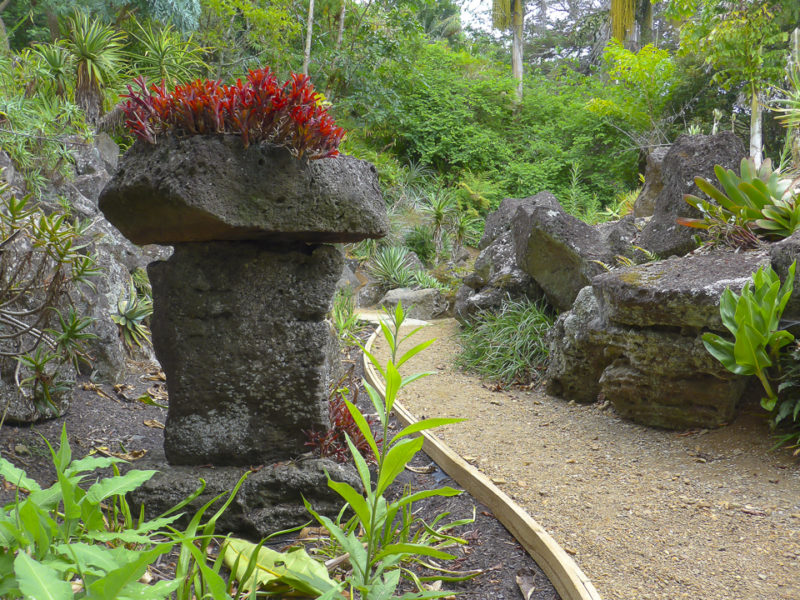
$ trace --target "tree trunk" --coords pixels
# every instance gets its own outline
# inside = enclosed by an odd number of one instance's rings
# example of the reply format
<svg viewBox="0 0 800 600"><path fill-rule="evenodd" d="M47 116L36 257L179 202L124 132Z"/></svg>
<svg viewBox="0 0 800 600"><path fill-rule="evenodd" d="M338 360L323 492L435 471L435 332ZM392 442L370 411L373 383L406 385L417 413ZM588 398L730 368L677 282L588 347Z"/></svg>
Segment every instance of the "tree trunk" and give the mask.
<svg viewBox="0 0 800 600"><path fill-rule="evenodd" d="M759 96L759 91L754 83L751 83L751 112L750 135L750 157L754 160L756 167L760 167L763 158L762 151L763 140L762 119L762 107Z"/></svg>
<svg viewBox="0 0 800 600"><path fill-rule="evenodd" d="M517 81L516 98L518 102L522 100L523 94L523 61L522 57L523 41L524 6L521 0L515 0L514 3L512 21L513 38L512 45L512 75Z"/></svg>
<svg viewBox="0 0 800 600"><path fill-rule="evenodd" d="M653 9L651 0L640 0L639 6L637 12L637 21L639 32L639 49L653 42Z"/></svg>
<svg viewBox="0 0 800 600"><path fill-rule="evenodd" d="M341 6L338 19L338 30L335 48L337 56L340 51L343 39L343 35L345 23L346 11L346 0L341 0Z"/></svg>
<svg viewBox="0 0 800 600"><path fill-rule="evenodd" d="M309 7L306 36L302 72L304 75L308 75L308 69L310 61L311 48L314 14L314 0L309 0Z"/></svg>

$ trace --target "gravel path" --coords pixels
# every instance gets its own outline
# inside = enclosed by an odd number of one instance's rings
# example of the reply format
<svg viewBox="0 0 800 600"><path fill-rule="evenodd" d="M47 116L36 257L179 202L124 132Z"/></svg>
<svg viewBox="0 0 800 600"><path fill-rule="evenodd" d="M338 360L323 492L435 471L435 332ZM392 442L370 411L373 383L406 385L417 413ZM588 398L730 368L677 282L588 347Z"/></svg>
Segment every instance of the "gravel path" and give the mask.
<svg viewBox="0 0 800 600"><path fill-rule="evenodd" d="M535 391L494 391L494 386L455 370L451 361L458 349L456 321L447 318L424 328L413 338L417 343L434 336L439 341L403 366L403 374L435 369L435 374L410 385L400 399L417 417L448 416L467 417L467 422L438 430L438 434L463 457L477 466L534 517L575 559L605 599L610 600L800 600L800 463L785 452L769 452L772 443L760 408L744 409L734 423L719 430L676 432L646 428L619 419L608 404L573 405ZM387 347L381 338L375 344L375 352L384 361Z"/></svg>

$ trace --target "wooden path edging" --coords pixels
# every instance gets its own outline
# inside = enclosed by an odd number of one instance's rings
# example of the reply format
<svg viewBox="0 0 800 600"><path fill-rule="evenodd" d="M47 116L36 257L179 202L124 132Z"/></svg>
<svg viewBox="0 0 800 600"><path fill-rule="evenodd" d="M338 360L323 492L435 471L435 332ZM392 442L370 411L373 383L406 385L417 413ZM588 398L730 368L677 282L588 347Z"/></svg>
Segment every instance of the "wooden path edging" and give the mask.
<svg viewBox="0 0 800 600"><path fill-rule="evenodd" d="M601 600L601 597L593 585L565 550L559 546L549 533L486 476L467 462L436 436L428 431L423 431L424 442L423 449L439 466L446 473L476 499L487 506L523 547L549 578L563 600ZM382 396L386 393L383 381L368 358L363 355L365 378ZM396 400L393 409L399 421L405 426L418 422L416 418ZM369 352L380 330L376 330L364 345Z"/></svg>

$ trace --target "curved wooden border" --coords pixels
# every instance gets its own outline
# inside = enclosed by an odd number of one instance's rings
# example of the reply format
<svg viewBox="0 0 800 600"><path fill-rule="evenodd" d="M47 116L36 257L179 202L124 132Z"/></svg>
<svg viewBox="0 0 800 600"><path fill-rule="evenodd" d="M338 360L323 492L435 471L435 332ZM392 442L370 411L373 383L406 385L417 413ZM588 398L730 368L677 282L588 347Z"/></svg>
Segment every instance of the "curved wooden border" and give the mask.
<svg viewBox="0 0 800 600"><path fill-rule="evenodd" d="M522 545L532 558L546 574L563 600L601 600L599 593L574 561L540 525L506 494L495 485L482 473L463 459L434 434L424 430L421 434L424 438L423 450L456 482L491 510L497 518ZM363 356L366 380L383 395L385 388L381 379L368 358ZM393 407L397 417L406 427L418 420L397 401ZM368 352L379 332L377 329L364 345Z"/></svg>

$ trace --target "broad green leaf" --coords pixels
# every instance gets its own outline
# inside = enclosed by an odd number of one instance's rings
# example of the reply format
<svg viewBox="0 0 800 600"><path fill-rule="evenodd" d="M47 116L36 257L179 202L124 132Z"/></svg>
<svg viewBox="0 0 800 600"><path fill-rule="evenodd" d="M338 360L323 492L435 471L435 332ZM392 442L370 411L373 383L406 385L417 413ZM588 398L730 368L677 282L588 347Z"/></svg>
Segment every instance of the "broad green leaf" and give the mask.
<svg viewBox="0 0 800 600"><path fill-rule="evenodd" d="M431 345L437 340L432 339L427 341L423 342L412 348L403 354L401 358L397 362L396 367L398 368L408 360L414 356L427 348Z"/></svg>
<svg viewBox="0 0 800 600"><path fill-rule="evenodd" d="M106 468L114 464L125 463L125 460L115 457L100 457L91 455L72 462L65 471L66 476L71 476L80 473Z"/></svg>
<svg viewBox="0 0 800 600"><path fill-rule="evenodd" d="M766 396L765 398L761 398L760 403L763 408L767 411L772 412L776 404L778 399L775 397L770 398Z"/></svg>
<svg viewBox="0 0 800 600"><path fill-rule="evenodd" d="M31 600L72 600L73 596L71 585L66 581L59 578L57 572L51 568L45 566L29 557L26 553L20 551L14 561L14 567L19 587L25 598Z"/></svg>
<svg viewBox="0 0 800 600"><path fill-rule="evenodd" d="M87 500L93 503L98 503L107 498L116 495L123 495L139 487L155 475L158 472L154 470L132 470L124 475L107 478L99 481L91 486L87 491Z"/></svg>
<svg viewBox="0 0 800 600"><path fill-rule="evenodd" d="M717 202L721 206L727 208L726 204L730 206L731 204L729 199L711 183L707 180L699 177L696 177L694 181L699 189ZM688 197L696 201L704 202L703 200L695 196L687 195Z"/></svg>
<svg viewBox="0 0 800 600"><path fill-rule="evenodd" d="M403 377L399 388L402 388L411 383L417 380L434 374L434 372L423 372L408 376Z"/></svg>
<svg viewBox="0 0 800 600"><path fill-rule="evenodd" d="M34 555L39 559L43 558L48 551L57 525L49 515L27 499L21 506L18 511L19 519L26 536L30 538L33 543L33 547Z"/></svg>
<svg viewBox="0 0 800 600"><path fill-rule="evenodd" d="M130 584L123 589L122 593L118 596L118 600L160 600L170 598L182 582L179 580L164 580L159 581L154 584Z"/></svg>
<svg viewBox="0 0 800 600"><path fill-rule="evenodd" d="M371 489L371 476L366 461L357 448L356 448L348 434L345 433L345 437L352 456L363 487L368 493Z"/></svg>
<svg viewBox="0 0 800 600"><path fill-rule="evenodd" d="M311 557L302 548L295 548L285 552L280 552L237 538L229 538L225 543L223 549L224 563L233 573L235 578L242 583L242 588L249 591L259 589L266 590L277 585L286 586L302 594L316 597L333 588L338 588L338 584L331 579L324 565ZM255 568L251 576L245 580L244 576L253 557L256 561ZM234 572L233 568L238 559L238 564Z"/></svg>
<svg viewBox="0 0 800 600"><path fill-rule="evenodd" d="M720 313L722 322L731 333L735 335L738 329L738 325L735 320L736 305L739 297L732 292L729 288L726 288L721 295L720 304Z"/></svg>
<svg viewBox="0 0 800 600"><path fill-rule="evenodd" d="M88 585L86 598L93 600L103 600L119 597L124 589L131 583L135 582L142 576L148 565L152 564L158 557L170 551L173 547L173 543L162 543L147 551L139 552L137 558L126 564L121 565L104 576Z"/></svg>
<svg viewBox="0 0 800 600"><path fill-rule="evenodd" d="M66 423L62 427L59 449L54 458L54 461L57 471L62 471L66 469L71 461L71 457L72 455L66 431Z"/></svg>
<svg viewBox="0 0 800 600"><path fill-rule="evenodd" d="M734 343L724 339L716 334L710 333L705 333L702 337L704 345L709 353L721 363L728 370L736 374L743 375L751 375L755 373L752 367L748 367L737 364L734 354Z"/></svg>
<svg viewBox="0 0 800 600"><path fill-rule="evenodd" d="M370 536L371 511L364 497L360 494L351 486L344 482L338 482L328 478L328 486L340 495L351 507L356 514L362 525L365 528L366 536Z"/></svg>
<svg viewBox="0 0 800 600"><path fill-rule="evenodd" d="M386 409L387 413L390 413L392 409L402 382L402 379L395 366L389 361L386 366L386 371L385 392L384 396L386 404Z"/></svg>
<svg viewBox="0 0 800 600"><path fill-rule="evenodd" d="M416 438L405 438L389 449L385 456L376 487L375 493L380 496L404 469L411 460L422 448L424 440L421 436Z"/></svg>
<svg viewBox="0 0 800 600"><path fill-rule="evenodd" d="M760 209L771 204L771 200L766 189L759 189L759 187L755 185L755 182L743 182L738 186L743 195L747 206L756 209Z"/></svg>
<svg viewBox="0 0 800 600"><path fill-rule="evenodd" d="M768 367L772 366L772 362L765 351L765 341L761 333L757 331L748 323L744 323L742 328L734 344L734 357L738 365L748 367L752 367L754 371L760 371Z"/></svg>
<svg viewBox="0 0 800 600"><path fill-rule="evenodd" d="M454 559L453 555L424 544L400 543L386 545L376 556L376 560L381 560L389 556L398 554L403 555L418 555L427 556L444 560Z"/></svg>
<svg viewBox="0 0 800 600"><path fill-rule="evenodd" d="M55 551L69 559L77 559L77 563L82 570L92 567L96 567L107 573L121 566L115 557L106 546L97 544L88 544L77 542L66 544L59 544L55 547Z"/></svg>
<svg viewBox="0 0 800 600"><path fill-rule="evenodd" d="M459 418L430 418L412 424L406 427L396 434L392 439L390 445L395 443L395 441L412 434L445 425L459 423L464 421L467 419Z"/></svg>
<svg viewBox="0 0 800 600"><path fill-rule="evenodd" d="M24 489L32 492L41 490L40 485L34 480L28 477L25 471L17 467L4 458L0 457L0 476L12 484Z"/></svg>
<svg viewBox="0 0 800 600"><path fill-rule="evenodd" d="M307 511L321 524L326 528L331 535L342 547L346 552L350 554L350 562L354 569L362 580L366 578L367 570L367 555L362 543L353 533L347 534L330 519L322 515L318 514L304 498L303 500Z"/></svg>
<svg viewBox="0 0 800 600"><path fill-rule="evenodd" d="M375 409L379 417L381 424L386 423L386 416L384 402L382 397L378 391L370 384L365 380L361 380Z"/></svg>
<svg viewBox="0 0 800 600"><path fill-rule="evenodd" d="M378 447L370 428L370 427L360 410L348 400L344 399L346 406L358 428L361 433L362 434L376 457L379 455Z"/></svg>

